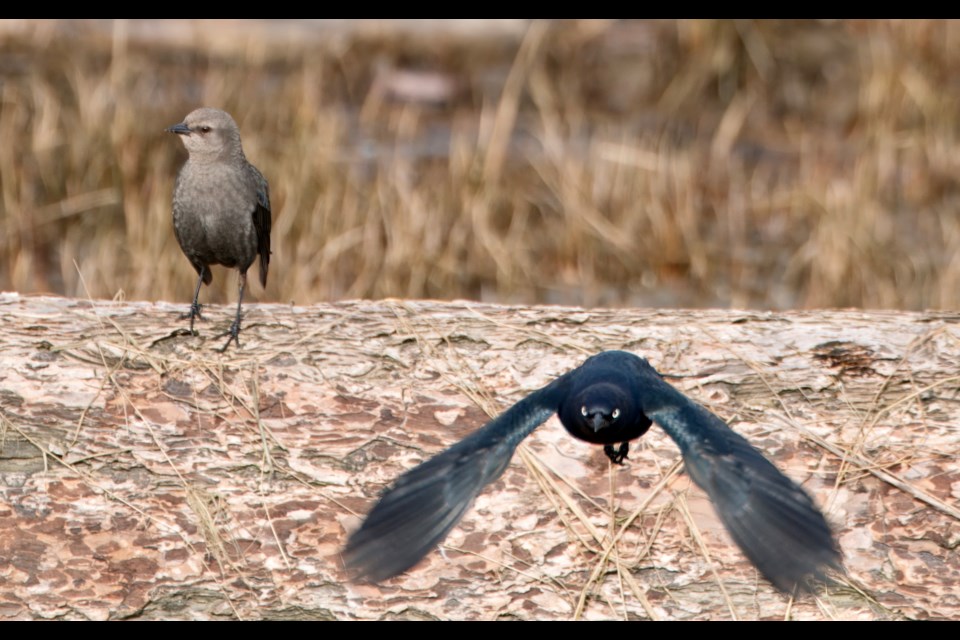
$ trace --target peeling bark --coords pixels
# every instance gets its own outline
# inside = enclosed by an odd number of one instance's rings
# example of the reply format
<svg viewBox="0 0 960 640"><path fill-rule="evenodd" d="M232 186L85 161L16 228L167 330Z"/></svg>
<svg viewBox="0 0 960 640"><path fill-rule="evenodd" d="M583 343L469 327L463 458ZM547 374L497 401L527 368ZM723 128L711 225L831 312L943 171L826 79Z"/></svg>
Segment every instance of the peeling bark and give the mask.
<svg viewBox="0 0 960 640"><path fill-rule="evenodd" d="M241 349L218 354L216 336L230 323L229 307L207 307L200 337L171 336L186 305L96 301L0 294L3 365L0 369L0 619L65 618L551 619L742 618L960 618L960 467L960 316L951 313L596 310L420 301L347 302L306 307L263 304L247 308ZM604 349L625 349L646 357L674 384L725 419L814 495L837 532L849 575L791 603L762 580L729 539L702 493L677 468L680 453L657 427L632 448L627 466L611 470L601 448L571 439L553 417L529 438L502 478L488 488L444 544L412 571L379 586L346 582L336 554L377 496L398 474L448 446L527 393ZM609 537L634 515L609 555Z"/></svg>

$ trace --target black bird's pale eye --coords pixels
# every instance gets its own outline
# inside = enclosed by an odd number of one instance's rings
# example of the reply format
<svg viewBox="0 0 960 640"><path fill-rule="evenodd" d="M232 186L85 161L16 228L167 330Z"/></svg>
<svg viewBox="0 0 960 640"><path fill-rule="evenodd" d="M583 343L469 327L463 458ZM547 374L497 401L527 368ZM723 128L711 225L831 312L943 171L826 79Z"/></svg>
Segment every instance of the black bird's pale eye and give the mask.
<svg viewBox="0 0 960 640"><path fill-rule="evenodd" d="M619 417L621 412L620 412L619 408L615 408L612 413L611 415L613 420L615 420Z"/></svg>
<svg viewBox="0 0 960 640"><path fill-rule="evenodd" d="M581 413L583 417L587 417L588 415L588 411L586 406L585 405L581 407Z"/></svg>

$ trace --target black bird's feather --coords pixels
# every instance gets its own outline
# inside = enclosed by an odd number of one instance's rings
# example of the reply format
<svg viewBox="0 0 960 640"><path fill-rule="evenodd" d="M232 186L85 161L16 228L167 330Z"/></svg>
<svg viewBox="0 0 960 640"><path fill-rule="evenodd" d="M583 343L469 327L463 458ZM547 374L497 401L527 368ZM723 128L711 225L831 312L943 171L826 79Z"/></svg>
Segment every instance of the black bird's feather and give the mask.
<svg viewBox="0 0 960 640"><path fill-rule="evenodd" d="M442 541L464 514L480 491L502 474L520 442L555 412L566 429L577 438L606 446L607 455L616 463L626 456L626 443L644 434L653 420L679 445L689 476L707 493L730 535L762 574L782 592L806 586L810 578L823 579L825 567L839 568L839 554L828 524L807 493L787 477L723 421L672 387L643 359L623 351L609 351L597 355L523 399L475 433L404 474L381 497L358 530L351 535L343 552L346 567L357 577L381 581L410 569ZM611 448L614 443L621 443L619 453Z"/></svg>
<svg viewBox="0 0 960 640"><path fill-rule="evenodd" d="M371 580L380 581L406 571L422 559L429 551L443 540L464 514L483 487L497 479L504 471L519 443L554 413L566 382L561 378L528 396L482 428L451 447L402 475L369 513L362 527L352 535L344 553L350 566Z"/></svg>

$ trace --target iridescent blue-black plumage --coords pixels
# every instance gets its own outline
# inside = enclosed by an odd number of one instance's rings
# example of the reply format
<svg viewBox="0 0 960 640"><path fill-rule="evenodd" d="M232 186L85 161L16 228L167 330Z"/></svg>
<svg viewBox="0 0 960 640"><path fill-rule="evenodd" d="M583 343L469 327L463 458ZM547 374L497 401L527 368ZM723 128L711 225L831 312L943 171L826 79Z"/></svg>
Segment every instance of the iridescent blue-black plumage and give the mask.
<svg viewBox="0 0 960 640"><path fill-rule="evenodd" d="M611 351L592 356L580 366L532 393L473 434L401 476L382 496L343 550L345 564L358 577L380 582L412 567L448 535L482 489L502 474L519 443L555 412L572 436L601 445L613 462L621 462L627 452L627 442L644 434L654 421L679 445L689 476L708 494L727 530L759 571L779 589L788 592L814 578L823 578L826 567L839 568L839 554L828 524L807 493L783 474L758 451L717 417L665 382L645 360L627 352Z"/></svg>
<svg viewBox="0 0 960 640"><path fill-rule="evenodd" d="M643 370L634 371L634 360L642 360L636 356L625 352L612 351L599 354L591 358L580 367L566 374L571 378L568 388L557 409L558 417L568 432L576 438L595 444L603 444L605 453L613 463L622 464L629 450L628 442L641 436L650 428L651 421L638 403L647 372ZM659 375L648 365L649 373L659 380Z"/></svg>

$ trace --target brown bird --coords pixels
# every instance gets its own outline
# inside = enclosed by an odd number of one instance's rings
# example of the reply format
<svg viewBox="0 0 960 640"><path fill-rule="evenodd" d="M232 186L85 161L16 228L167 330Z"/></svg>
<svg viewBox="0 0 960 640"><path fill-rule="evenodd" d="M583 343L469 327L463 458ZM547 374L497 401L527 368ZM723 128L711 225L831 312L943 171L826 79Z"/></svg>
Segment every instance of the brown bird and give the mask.
<svg viewBox="0 0 960 640"><path fill-rule="evenodd" d="M246 274L256 257L260 257L260 283L266 285L270 254L271 214L268 183L259 170L247 161L242 149L238 125L228 113L214 108L200 108L191 112L183 122L170 127L165 130L179 135L190 156L178 174L173 196L173 218L175 234L182 250L199 275L191 308L183 317L189 317L191 335L195 318L201 317L201 306L198 301L201 283L210 284L212 278L211 265L218 264L239 270L239 296L236 317L229 330L219 336L230 335L221 352L234 341L239 345L242 300L246 284Z"/></svg>

